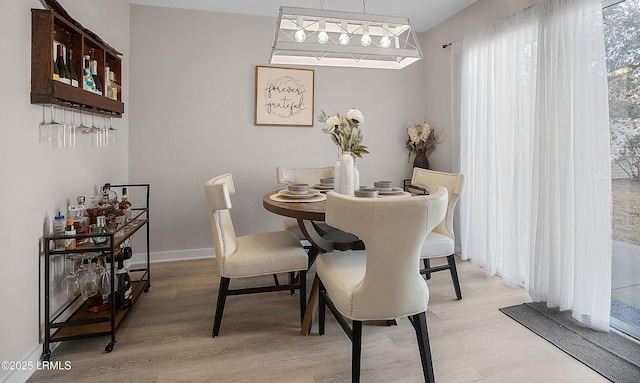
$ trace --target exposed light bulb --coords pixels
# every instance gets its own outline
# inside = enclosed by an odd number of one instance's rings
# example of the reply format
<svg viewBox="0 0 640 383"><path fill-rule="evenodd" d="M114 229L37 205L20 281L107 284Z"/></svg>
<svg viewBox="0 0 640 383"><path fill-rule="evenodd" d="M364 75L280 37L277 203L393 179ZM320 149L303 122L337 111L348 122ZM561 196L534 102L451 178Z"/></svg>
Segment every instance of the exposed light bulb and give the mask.
<svg viewBox="0 0 640 383"><path fill-rule="evenodd" d="M342 19L341 26L342 32L339 37L338 41L340 45L348 45L350 40L349 36L348 35L348 26L346 21Z"/></svg>
<svg viewBox="0 0 640 383"><path fill-rule="evenodd" d="M338 40L340 45L348 45L350 40L350 39L347 33L345 32L343 32L339 37L339 39Z"/></svg>
<svg viewBox="0 0 640 383"><path fill-rule="evenodd" d="M297 31L296 32L294 36L295 41L300 43L305 41L306 39L306 33L304 32L305 31L301 29Z"/></svg>
<svg viewBox="0 0 640 383"><path fill-rule="evenodd" d="M305 41L306 39L306 34L303 28L303 21L302 17L298 17L297 20L297 25L299 28L294 35L294 37L295 41L300 43Z"/></svg>
<svg viewBox="0 0 640 383"><path fill-rule="evenodd" d="M320 44L325 44L328 42L329 38L327 33L326 32L326 20L321 18L320 22L319 27L320 32L318 33L317 40Z"/></svg>
<svg viewBox="0 0 640 383"><path fill-rule="evenodd" d="M321 44L325 44L328 42L329 38L327 33L325 32L327 31L320 31L317 37L318 42Z"/></svg>
<svg viewBox="0 0 640 383"><path fill-rule="evenodd" d="M387 32L389 28L389 25L387 24L383 24L382 28L383 32L383 36L380 40L380 47L385 48L389 48L391 44L391 40L390 39L387 35Z"/></svg>
<svg viewBox="0 0 640 383"><path fill-rule="evenodd" d="M387 36L383 36L380 41L380 47L385 48L389 48L391 44L391 41L389 37Z"/></svg>
<svg viewBox="0 0 640 383"><path fill-rule="evenodd" d="M366 47L367 46L368 46L371 44L372 40L369 34L363 34L361 38L361 44Z"/></svg>
<svg viewBox="0 0 640 383"><path fill-rule="evenodd" d="M370 36L369 33L369 25L368 23L364 23L363 28L362 27L363 33L361 39L361 45L365 46L365 47L370 45L372 41Z"/></svg>

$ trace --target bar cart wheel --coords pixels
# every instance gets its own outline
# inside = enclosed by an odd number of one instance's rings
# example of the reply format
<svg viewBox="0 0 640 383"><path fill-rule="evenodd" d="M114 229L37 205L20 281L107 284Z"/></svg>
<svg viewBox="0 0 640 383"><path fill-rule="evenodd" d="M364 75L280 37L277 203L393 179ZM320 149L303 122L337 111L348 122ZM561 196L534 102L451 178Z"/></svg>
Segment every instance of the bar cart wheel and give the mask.
<svg viewBox="0 0 640 383"><path fill-rule="evenodd" d="M43 352L42 359L44 361L50 361L51 353L50 349L49 351L48 351L44 353Z"/></svg>
<svg viewBox="0 0 640 383"><path fill-rule="evenodd" d="M144 288L143 292L144 291L145 293L149 291L149 289L151 286L150 284L146 284L148 285Z"/></svg>
<svg viewBox="0 0 640 383"><path fill-rule="evenodd" d="M110 353L113 349L116 342L115 340L110 342L109 343L105 348L105 352Z"/></svg>

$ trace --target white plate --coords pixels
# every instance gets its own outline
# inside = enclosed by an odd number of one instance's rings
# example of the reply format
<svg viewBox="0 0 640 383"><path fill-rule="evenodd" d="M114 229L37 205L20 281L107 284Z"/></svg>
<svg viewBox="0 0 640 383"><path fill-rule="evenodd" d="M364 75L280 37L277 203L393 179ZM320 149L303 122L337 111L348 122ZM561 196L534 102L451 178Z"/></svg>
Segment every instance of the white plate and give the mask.
<svg viewBox="0 0 640 383"><path fill-rule="evenodd" d="M334 189L334 185L328 185L316 184L311 187L320 190L332 190Z"/></svg>
<svg viewBox="0 0 640 383"><path fill-rule="evenodd" d="M310 191L306 194L297 194L293 193L287 189L279 190L279 194L287 198L296 199L309 199L319 194L318 192Z"/></svg>
<svg viewBox="0 0 640 383"><path fill-rule="evenodd" d="M401 192L390 194L383 194L379 193L379 198L392 198L407 197L411 197L412 195L411 193L402 191Z"/></svg>
<svg viewBox="0 0 640 383"><path fill-rule="evenodd" d="M287 197L279 193L275 193L270 196L271 200L279 202L296 203L307 203L320 202L326 200L327 196L323 193L318 193L307 199L293 198Z"/></svg>
<svg viewBox="0 0 640 383"><path fill-rule="evenodd" d="M376 188L378 191L379 195L390 195L401 194L405 192L401 189L403 188L395 187L394 187L390 190L381 190L380 188Z"/></svg>

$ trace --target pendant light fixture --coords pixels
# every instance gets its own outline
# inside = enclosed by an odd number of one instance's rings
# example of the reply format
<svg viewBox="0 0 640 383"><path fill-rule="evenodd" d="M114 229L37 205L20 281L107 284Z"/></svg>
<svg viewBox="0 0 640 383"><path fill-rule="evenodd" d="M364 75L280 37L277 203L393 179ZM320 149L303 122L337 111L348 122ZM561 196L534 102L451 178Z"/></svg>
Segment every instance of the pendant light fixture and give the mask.
<svg viewBox="0 0 640 383"><path fill-rule="evenodd" d="M408 18L366 14L366 0L363 0L364 8L363 13L346 12L281 6L279 14L270 61L271 64L308 65L392 69L401 69L423 58L419 44Z"/></svg>

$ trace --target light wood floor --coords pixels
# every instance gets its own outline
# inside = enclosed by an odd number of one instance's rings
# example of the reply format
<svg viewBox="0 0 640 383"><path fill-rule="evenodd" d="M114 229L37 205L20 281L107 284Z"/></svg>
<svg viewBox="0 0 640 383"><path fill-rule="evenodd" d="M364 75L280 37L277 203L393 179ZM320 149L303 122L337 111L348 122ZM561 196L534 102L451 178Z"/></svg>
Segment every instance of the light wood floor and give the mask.
<svg viewBox="0 0 640 383"><path fill-rule="evenodd" d="M316 329L309 337L299 335L298 298L285 292L228 297L219 338L210 338L219 277L215 259L152 264L152 289L143 295L121 326L113 353L104 353L107 337L64 342L52 353L52 361L71 361L71 371L36 371L28 382L249 382L322 383L350 381L350 342L328 312L325 336L318 336ZM448 272L436 273L428 283L431 295L428 314L429 333L437 382L581 382L608 382L604 378L498 311L498 308L531 301L522 289L505 286L498 277L489 277L485 271L470 263L458 261L463 299L456 302ZM406 318L398 326L364 325L362 382L421 382L422 378L419 355L412 326Z"/></svg>

